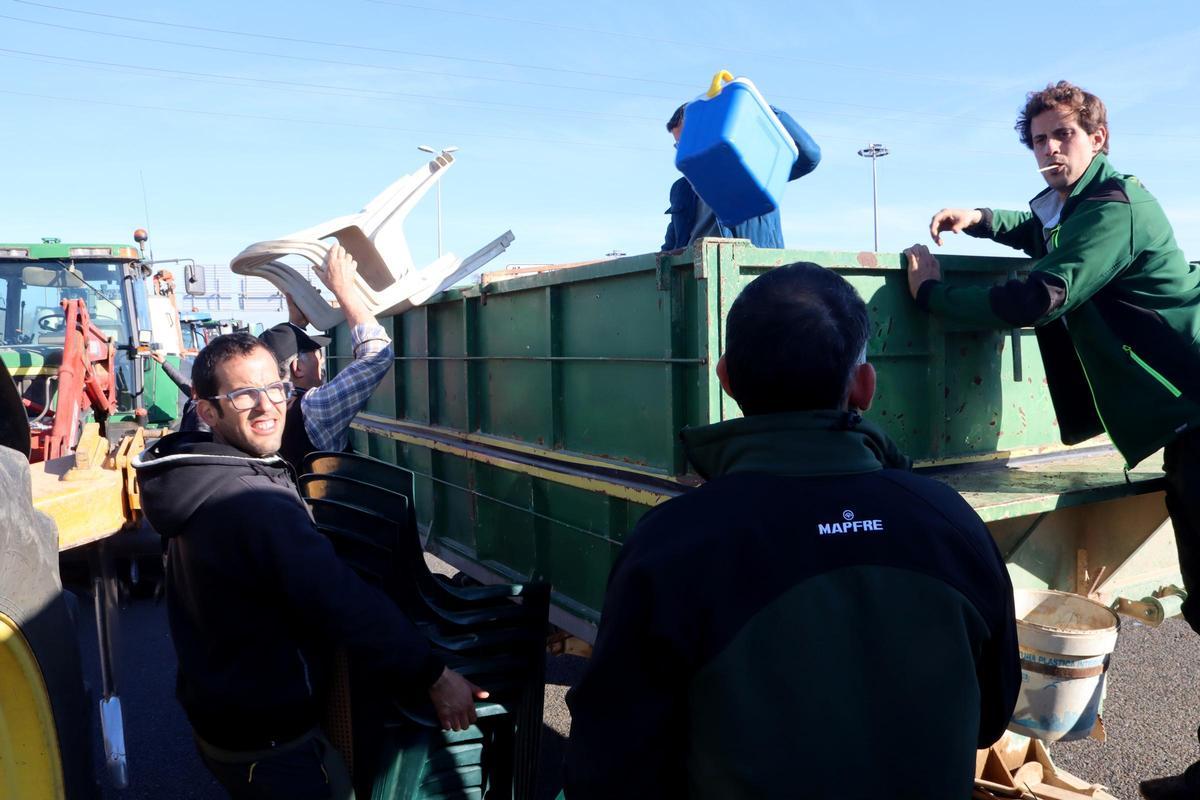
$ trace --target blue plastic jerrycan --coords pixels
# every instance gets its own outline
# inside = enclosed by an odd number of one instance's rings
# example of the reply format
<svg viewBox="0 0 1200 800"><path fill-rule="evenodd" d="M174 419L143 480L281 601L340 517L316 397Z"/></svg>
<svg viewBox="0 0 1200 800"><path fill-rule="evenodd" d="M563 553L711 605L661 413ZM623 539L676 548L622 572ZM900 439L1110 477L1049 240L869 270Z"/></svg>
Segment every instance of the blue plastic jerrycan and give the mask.
<svg viewBox="0 0 1200 800"><path fill-rule="evenodd" d="M778 208L789 173L798 156L797 146L768 104L749 79L733 77L728 71L721 71L714 77L709 91L687 105L675 161L676 165L723 224L735 225Z"/></svg>

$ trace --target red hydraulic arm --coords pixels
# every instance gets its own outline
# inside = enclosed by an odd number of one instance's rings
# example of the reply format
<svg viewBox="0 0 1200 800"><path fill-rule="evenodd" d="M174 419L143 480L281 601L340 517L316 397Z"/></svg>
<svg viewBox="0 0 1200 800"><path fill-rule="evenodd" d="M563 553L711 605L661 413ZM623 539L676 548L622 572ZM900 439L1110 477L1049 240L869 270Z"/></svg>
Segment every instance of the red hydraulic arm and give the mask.
<svg viewBox="0 0 1200 800"><path fill-rule="evenodd" d="M92 323L83 299L67 299L60 302L65 315L63 356L58 375L57 397L51 430L41 443L43 459L53 459L70 453L73 448L81 414L90 407L99 419L103 419L116 410L117 394L114 369L115 359L115 347L104 332ZM34 450L39 449L35 441Z"/></svg>

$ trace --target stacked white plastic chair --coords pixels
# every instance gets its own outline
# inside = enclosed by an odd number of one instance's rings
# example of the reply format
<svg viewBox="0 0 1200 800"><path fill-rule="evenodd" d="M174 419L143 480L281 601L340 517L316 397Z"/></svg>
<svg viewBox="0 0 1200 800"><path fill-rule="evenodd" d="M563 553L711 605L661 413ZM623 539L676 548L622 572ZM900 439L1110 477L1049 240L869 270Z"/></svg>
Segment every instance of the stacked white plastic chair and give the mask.
<svg viewBox="0 0 1200 800"><path fill-rule="evenodd" d="M394 182L356 214L340 217L278 239L260 242L246 248L230 262L232 271L238 274L264 278L289 295L315 328L327 331L345 319L341 311L327 303L302 274L281 259L292 255L302 258L317 266L322 264L331 246L330 238L343 246L359 264L355 285L366 305L377 316L395 315L421 303L478 270L508 248L514 237L509 230L463 260L448 252L421 269L415 268L403 229L404 220L419 201L454 162L453 155L443 152L421 169Z"/></svg>

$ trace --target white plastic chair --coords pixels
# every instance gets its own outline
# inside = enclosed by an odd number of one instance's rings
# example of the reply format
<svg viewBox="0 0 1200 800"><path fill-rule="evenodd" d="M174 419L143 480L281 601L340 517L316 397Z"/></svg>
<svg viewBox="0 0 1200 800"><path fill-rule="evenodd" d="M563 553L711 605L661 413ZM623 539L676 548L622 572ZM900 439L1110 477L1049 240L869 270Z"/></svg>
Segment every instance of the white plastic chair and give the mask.
<svg viewBox="0 0 1200 800"><path fill-rule="evenodd" d="M319 267L332 245L326 240L332 239L343 246L359 265L355 286L368 309L377 316L395 315L423 302L477 270L504 251L513 240L511 231L504 233L466 259L460 260L449 252L421 269L416 269L403 230L404 220L423 196L455 162L451 153L440 153L423 168L394 182L356 214L343 216L281 238L252 244L231 260L231 270L238 274L264 278L292 297L297 306L317 329L328 330L345 319L341 311L328 304L300 272L279 259L296 255Z"/></svg>

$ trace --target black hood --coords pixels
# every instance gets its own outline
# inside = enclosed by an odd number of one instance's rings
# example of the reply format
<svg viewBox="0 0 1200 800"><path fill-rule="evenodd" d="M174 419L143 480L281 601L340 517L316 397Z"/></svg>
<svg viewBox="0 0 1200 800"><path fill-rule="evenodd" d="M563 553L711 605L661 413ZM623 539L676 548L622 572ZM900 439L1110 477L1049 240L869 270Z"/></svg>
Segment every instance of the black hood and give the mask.
<svg viewBox="0 0 1200 800"><path fill-rule="evenodd" d="M173 433L152 444L133 461L137 474L142 507L149 522L160 535L167 538L177 535L198 507L217 490L238 476L258 474L279 478L290 473L285 461L277 456L255 457L226 444L215 442L211 432L190 431Z"/></svg>

